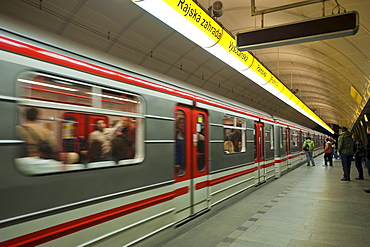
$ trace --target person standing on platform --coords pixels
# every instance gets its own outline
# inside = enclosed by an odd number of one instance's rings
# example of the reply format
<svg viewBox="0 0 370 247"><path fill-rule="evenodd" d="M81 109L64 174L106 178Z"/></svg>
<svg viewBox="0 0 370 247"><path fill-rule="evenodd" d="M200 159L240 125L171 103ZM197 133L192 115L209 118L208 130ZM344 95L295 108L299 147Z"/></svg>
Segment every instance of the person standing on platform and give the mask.
<svg viewBox="0 0 370 247"><path fill-rule="evenodd" d="M362 160L364 156L364 147L362 143L362 142L357 134L355 134L353 135L354 145L354 155L355 165L358 171L359 175L359 176L354 179L358 180L363 180L364 178L363 173Z"/></svg>
<svg viewBox="0 0 370 247"><path fill-rule="evenodd" d="M307 166L310 166L310 162L312 162L312 166L315 166L315 163L313 157L313 151L315 146L313 140L312 142L311 137L308 136L304 142L302 148L305 151L307 160Z"/></svg>
<svg viewBox="0 0 370 247"><path fill-rule="evenodd" d="M333 166L332 155L332 143L331 143L329 138L326 138L324 149L325 154L324 155L325 166L327 166L327 162L329 162L329 165L332 166Z"/></svg>
<svg viewBox="0 0 370 247"><path fill-rule="evenodd" d="M368 172L369 177L370 175L370 126L368 126L367 129L367 136L366 153L366 165ZM364 190L365 192L370 193L370 189L366 189L368 190Z"/></svg>
<svg viewBox="0 0 370 247"><path fill-rule="evenodd" d="M334 159L338 159L341 157L338 155L337 148L337 141L334 137L333 140L332 145L333 153L333 157Z"/></svg>
<svg viewBox="0 0 370 247"><path fill-rule="evenodd" d="M351 164L353 156L353 141L351 133L350 133L346 127L341 127L342 133L339 137L338 140L338 151L341 157L343 171L344 173L343 177L340 181L350 181L350 172Z"/></svg>

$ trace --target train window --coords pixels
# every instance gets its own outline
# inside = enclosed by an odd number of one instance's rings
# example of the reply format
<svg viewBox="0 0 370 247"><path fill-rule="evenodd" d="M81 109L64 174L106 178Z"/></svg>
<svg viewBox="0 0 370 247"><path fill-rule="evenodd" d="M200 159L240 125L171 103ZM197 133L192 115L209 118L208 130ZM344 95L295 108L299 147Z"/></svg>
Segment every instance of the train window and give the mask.
<svg viewBox="0 0 370 247"><path fill-rule="evenodd" d="M18 83L19 89L18 93L20 97L36 100L41 100L51 102L60 103L64 103L82 106L92 106L92 102L91 87L81 83L77 83L74 81L54 76L50 76L45 74L37 73L23 73L18 79Z"/></svg>
<svg viewBox="0 0 370 247"><path fill-rule="evenodd" d="M140 163L143 159L143 117L139 97L128 93L79 82L44 74L28 72L21 75L18 79L19 93L20 97L28 99L24 101L20 100L19 107L20 117L16 129L20 138L25 141L16 160L16 165L19 170L27 174L39 174L78 170Z"/></svg>
<svg viewBox="0 0 370 247"><path fill-rule="evenodd" d="M285 128L281 127L280 130L280 136L281 134L280 143L280 148L282 148L286 147L286 133Z"/></svg>
<svg viewBox="0 0 370 247"><path fill-rule="evenodd" d="M197 135L197 139L196 137L197 143L197 159L198 171L204 171L206 162L205 147L205 141L206 139L204 125L204 120L205 118L203 114L198 114L197 119L196 127Z"/></svg>
<svg viewBox="0 0 370 247"><path fill-rule="evenodd" d="M282 127L280 127L280 131L279 135L280 133L280 139L279 137L280 141L280 149L281 149L285 146L283 145L285 142L285 129Z"/></svg>
<svg viewBox="0 0 370 247"><path fill-rule="evenodd" d="M246 125L245 123L245 119L240 118L231 116L224 116L223 124L224 126L224 152L228 154L230 153L241 152L245 152L246 149L245 144L245 129Z"/></svg>
<svg viewBox="0 0 370 247"><path fill-rule="evenodd" d="M265 130L265 139L264 137L265 145L265 149L267 150L269 149L273 149L273 136L271 132L273 131L272 126L266 125Z"/></svg>
<svg viewBox="0 0 370 247"><path fill-rule="evenodd" d="M183 176L186 172L186 140L186 116L184 111L182 110L178 110L175 114L176 123L175 124L175 174L178 176Z"/></svg>
<svg viewBox="0 0 370 247"><path fill-rule="evenodd" d="M272 124L270 127L270 149L273 150L274 148L274 127Z"/></svg>
<svg viewBox="0 0 370 247"><path fill-rule="evenodd" d="M120 92L114 92L111 90L102 90L102 94L100 94L102 103L102 107L103 109L116 110L127 112L131 112L138 113L138 112L140 108L139 101L136 96L131 95Z"/></svg>
<svg viewBox="0 0 370 247"><path fill-rule="evenodd" d="M298 131L294 130L292 130L291 133L291 147L297 147L298 145Z"/></svg>
<svg viewBox="0 0 370 247"><path fill-rule="evenodd" d="M301 150L302 148L302 131L298 131L298 142L297 147L298 145L298 150Z"/></svg>

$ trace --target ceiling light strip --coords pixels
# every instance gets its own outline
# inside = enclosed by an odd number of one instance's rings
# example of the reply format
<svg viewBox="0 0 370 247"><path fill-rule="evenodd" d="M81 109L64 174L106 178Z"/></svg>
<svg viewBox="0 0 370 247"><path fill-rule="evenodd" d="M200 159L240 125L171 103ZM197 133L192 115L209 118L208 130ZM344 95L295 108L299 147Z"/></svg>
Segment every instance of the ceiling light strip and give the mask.
<svg viewBox="0 0 370 247"><path fill-rule="evenodd" d="M224 62L289 105L330 132L335 133L332 129L289 90L267 69L255 58L248 52L242 52L237 49L235 39L227 32L196 3L192 0L131 0L136 4L186 37Z"/></svg>

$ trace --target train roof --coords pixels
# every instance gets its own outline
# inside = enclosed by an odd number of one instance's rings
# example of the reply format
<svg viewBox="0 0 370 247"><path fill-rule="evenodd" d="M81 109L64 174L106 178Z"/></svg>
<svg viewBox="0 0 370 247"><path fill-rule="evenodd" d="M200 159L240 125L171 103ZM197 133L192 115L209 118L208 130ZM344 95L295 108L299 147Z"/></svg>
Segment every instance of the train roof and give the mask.
<svg viewBox="0 0 370 247"><path fill-rule="evenodd" d="M83 58L96 63L107 65L131 75L143 79L155 81L155 83L178 88L185 91L190 92L196 95L204 97L235 107L240 108L249 112L260 115L266 118L273 120L271 115L267 113L245 105L241 103L194 86L182 81L170 77L124 60L75 42L38 28L4 15L0 14L1 30L20 36L33 41L39 43L62 50L67 53L76 55L79 59Z"/></svg>

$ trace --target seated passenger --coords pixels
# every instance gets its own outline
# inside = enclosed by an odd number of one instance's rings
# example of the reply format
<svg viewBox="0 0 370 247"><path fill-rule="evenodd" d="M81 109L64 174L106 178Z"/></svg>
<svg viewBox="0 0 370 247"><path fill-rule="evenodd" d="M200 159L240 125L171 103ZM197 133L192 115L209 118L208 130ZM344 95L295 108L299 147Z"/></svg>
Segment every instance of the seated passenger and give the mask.
<svg viewBox="0 0 370 247"><path fill-rule="evenodd" d="M175 126L175 144L176 142L175 149L175 174L179 175L183 175L185 172L186 167L185 160L185 120L183 117L179 117L176 121Z"/></svg>
<svg viewBox="0 0 370 247"><path fill-rule="evenodd" d="M24 153L21 155L28 157L38 157L46 159L54 159L55 157L54 146L51 140L51 136L48 130L44 128L41 124L37 123L38 111L36 108L30 108L26 110L26 122L21 126L17 126L17 130L19 137L25 141L25 146Z"/></svg>
<svg viewBox="0 0 370 247"><path fill-rule="evenodd" d="M205 137L203 133L204 133L204 129L197 134L197 157L198 171L203 171L205 167L206 160L204 159L206 158L205 153Z"/></svg>
<svg viewBox="0 0 370 247"><path fill-rule="evenodd" d="M240 140L238 143L238 149L240 153L242 150L242 143Z"/></svg>
<svg viewBox="0 0 370 247"><path fill-rule="evenodd" d="M105 121L102 119L97 119L95 122L95 130L89 134L88 139L88 149L89 153L88 153L90 161L91 162L104 161L111 160L111 153L110 136L111 132L105 131L106 125Z"/></svg>
<svg viewBox="0 0 370 247"><path fill-rule="evenodd" d="M239 152L242 150L239 150L238 145L239 142L241 142L241 132L239 130L235 129L231 129L230 131L231 131L227 136L225 140L226 141L231 141L233 145L234 149L234 152Z"/></svg>
<svg viewBox="0 0 370 247"><path fill-rule="evenodd" d="M119 127L115 130L113 139L112 140L112 154L113 160L117 163L121 160L130 159L134 158L134 152L133 147L135 138L135 134L134 129L131 128L130 118L128 117L123 117Z"/></svg>
<svg viewBox="0 0 370 247"><path fill-rule="evenodd" d="M225 153L234 153L234 147L232 142L230 141L225 141L224 144L224 149Z"/></svg>
<svg viewBox="0 0 370 247"><path fill-rule="evenodd" d="M77 136L77 123L74 117L66 117L63 130L62 155L62 159L65 164L86 163L86 143L83 137Z"/></svg>

